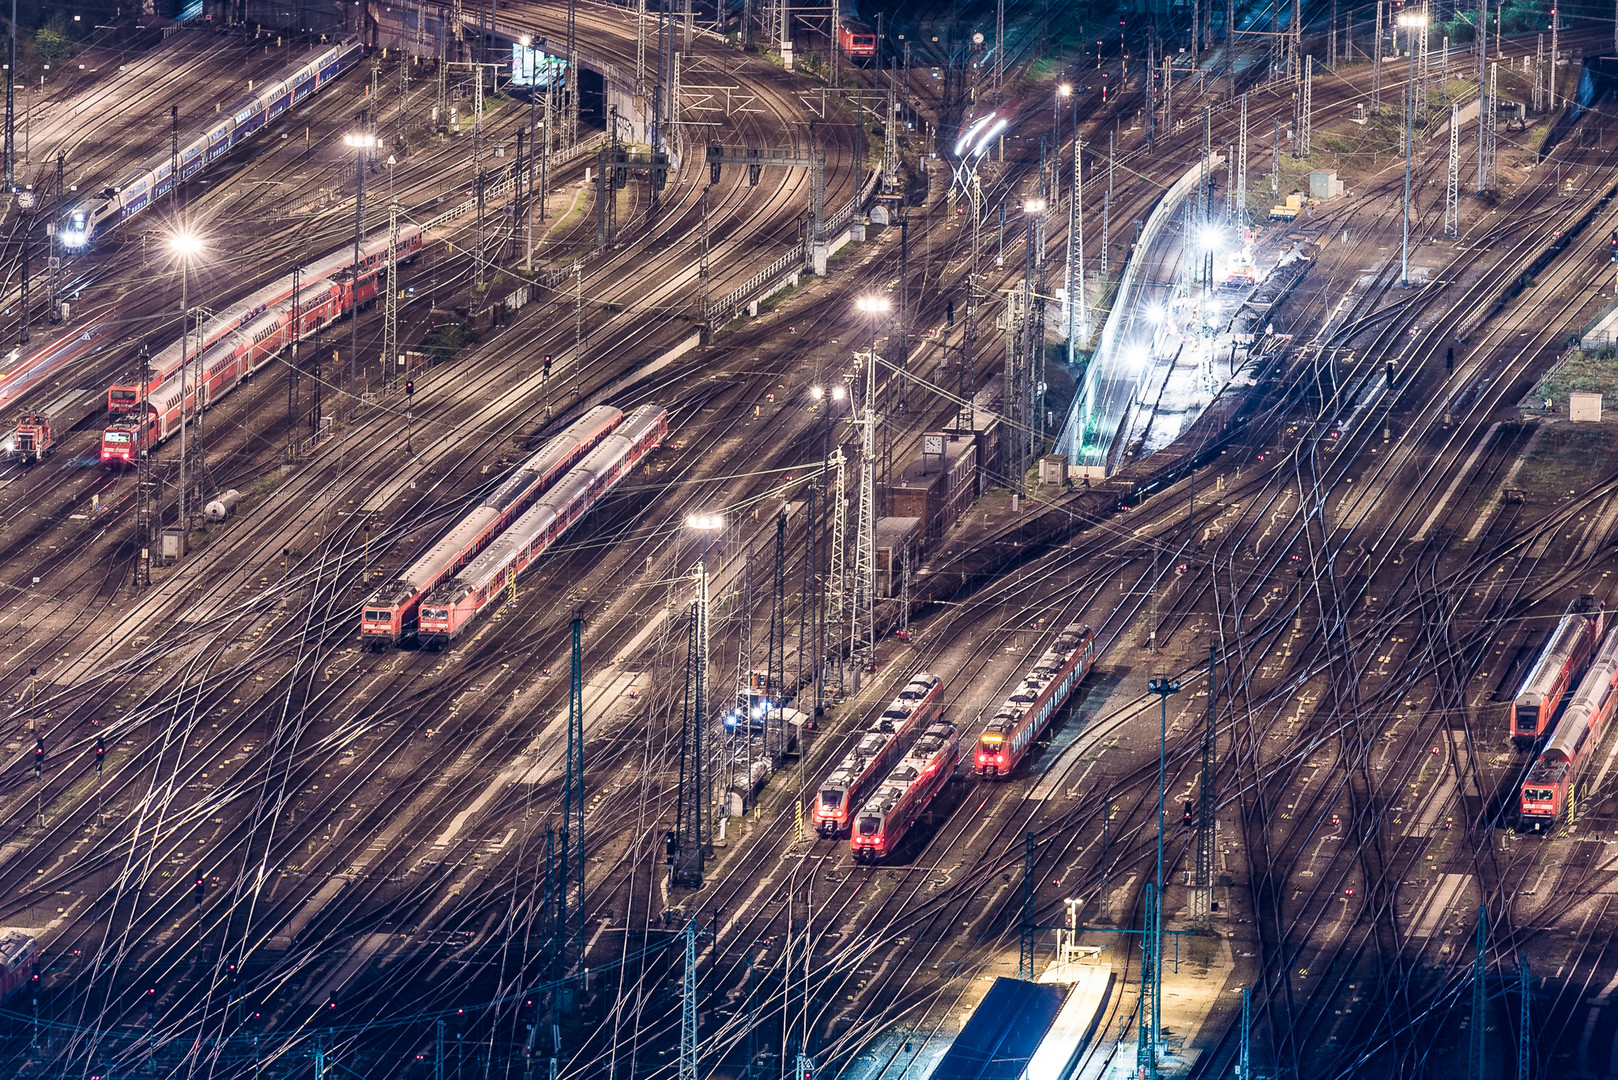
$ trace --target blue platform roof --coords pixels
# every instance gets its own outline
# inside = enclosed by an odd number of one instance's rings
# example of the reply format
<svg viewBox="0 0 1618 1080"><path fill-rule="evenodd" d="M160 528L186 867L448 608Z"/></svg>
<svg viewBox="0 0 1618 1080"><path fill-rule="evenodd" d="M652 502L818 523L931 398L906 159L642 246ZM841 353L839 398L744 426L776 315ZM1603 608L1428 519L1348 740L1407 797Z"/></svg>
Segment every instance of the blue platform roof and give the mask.
<svg viewBox="0 0 1618 1080"><path fill-rule="evenodd" d="M1062 1006L1066 987L1043 985L1003 977L997 979L931 1075L930 1080L1022 1080L1029 1060L1041 1043Z"/></svg>

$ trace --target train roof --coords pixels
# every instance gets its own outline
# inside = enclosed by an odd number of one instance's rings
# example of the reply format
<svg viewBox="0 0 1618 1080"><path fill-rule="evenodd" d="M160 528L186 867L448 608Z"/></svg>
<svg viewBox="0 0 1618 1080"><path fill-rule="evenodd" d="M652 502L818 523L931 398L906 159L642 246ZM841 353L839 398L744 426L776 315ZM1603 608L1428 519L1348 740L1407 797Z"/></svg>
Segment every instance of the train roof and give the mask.
<svg viewBox="0 0 1618 1080"><path fill-rule="evenodd" d="M1598 713L1614 691L1614 682L1618 677L1618 629L1614 629L1604 639L1589 669L1581 680L1552 737L1542 754L1542 758L1558 757L1572 759L1580 748L1593 716Z"/></svg>
<svg viewBox="0 0 1618 1080"><path fill-rule="evenodd" d="M1094 634L1088 626L1077 621L1068 624L1026 673L986 727L985 732L1005 733L1019 721L1029 705L1033 704L1074 656Z"/></svg>
<svg viewBox="0 0 1618 1080"><path fill-rule="evenodd" d="M1550 692L1566 666L1577 644L1579 635L1589 629L1592 617L1598 618L1602 609L1602 603L1592 596L1585 595L1573 601L1553 632L1552 636L1525 678L1513 700L1516 704L1538 706Z"/></svg>
<svg viewBox="0 0 1618 1080"><path fill-rule="evenodd" d="M946 722L938 722L930 725L905 756L894 768L861 810L861 814L877 813L884 816L892 812L909 787L953 744L958 743L958 734L953 724Z"/></svg>

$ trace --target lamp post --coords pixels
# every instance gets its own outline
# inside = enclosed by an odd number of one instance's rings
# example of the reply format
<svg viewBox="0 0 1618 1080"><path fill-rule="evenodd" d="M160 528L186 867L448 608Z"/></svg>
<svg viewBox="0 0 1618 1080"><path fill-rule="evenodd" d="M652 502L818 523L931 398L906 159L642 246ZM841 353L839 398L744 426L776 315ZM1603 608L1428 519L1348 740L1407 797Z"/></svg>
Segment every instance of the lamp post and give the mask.
<svg viewBox="0 0 1618 1080"><path fill-rule="evenodd" d="M862 641L868 641L869 652L856 669L856 694L859 688L860 670L875 672L877 637L874 620L875 556L874 531L877 489L876 456L876 427L879 421L876 394L876 334L882 319L891 309L891 301L885 296L864 296L856 299L856 308L871 321L871 334L864 401L861 416L862 438L861 485L855 559L855 630L852 648L858 651Z"/></svg>
<svg viewBox="0 0 1618 1080"><path fill-rule="evenodd" d="M1070 84L1063 82L1056 89L1053 105L1053 131L1056 150L1056 165L1052 171L1052 198L1055 205L1060 206L1060 167L1062 140L1060 125L1062 106L1072 96L1072 89Z"/></svg>
<svg viewBox="0 0 1618 1080"><path fill-rule="evenodd" d="M691 834L695 841L695 881L701 881L711 832L706 821L710 800L705 798L705 784L709 783L704 770L704 736L708 719L707 689L709 669L708 639L709 595L708 575L706 566L710 536L724 527L724 520L721 514L695 513L687 516L685 525L701 534L702 542L698 570L697 622L694 628L693 644L696 654L692 692L692 788L695 805L687 809L693 814Z"/></svg>
<svg viewBox="0 0 1618 1080"><path fill-rule="evenodd" d="M1426 26L1427 20L1425 15L1418 11L1407 11L1397 15L1397 25L1406 28L1406 45L1410 58L1406 113L1405 159L1403 211L1403 231L1401 257L1401 287L1409 287L1409 258L1413 129L1416 87L1416 60L1414 43L1417 30Z"/></svg>
<svg viewBox="0 0 1618 1080"><path fill-rule="evenodd" d="M171 238L169 247L180 259L182 282L182 333L180 417L179 510L180 554L184 555L188 550L189 512L187 417L190 322L188 288L188 272L191 261L201 250L201 240L192 233L183 232ZM147 409L146 388L142 388L142 410Z"/></svg>
<svg viewBox="0 0 1618 1080"><path fill-rule="evenodd" d="M356 199L353 261L350 271L350 285L353 292L351 318L351 348L348 367L348 417L350 424L355 420L357 409L358 301L359 268L363 226L364 200L364 165L366 153L377 145L377 137L369 130L367 116L363 111L359 116L360 129L344 135L344 143L355 150L356 172Z"/></svg>
<svg viewBox="0 0 1618 1080"><path fill-rule="evenodd" d="M1149 679L1148 691L1160 697L1160 729L1155 887L1156 902L1153 925L1145 928L1153 938L1152 954L1155 970L1150 973L1154 989L1150 1022L1151 1053L1154 1064L1161 1039L1161 961L1164 829L1165 778L1166 754L1166 698L1180 690L1180 682L1160 674Z"/></svg>

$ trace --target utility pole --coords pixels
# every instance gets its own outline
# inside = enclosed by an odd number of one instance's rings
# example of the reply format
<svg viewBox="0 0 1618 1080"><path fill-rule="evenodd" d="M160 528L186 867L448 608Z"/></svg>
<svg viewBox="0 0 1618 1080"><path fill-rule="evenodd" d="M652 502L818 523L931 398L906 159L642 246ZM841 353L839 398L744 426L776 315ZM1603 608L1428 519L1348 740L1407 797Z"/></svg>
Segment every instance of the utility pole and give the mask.
<svg viewBox="0 0 1618 1080"><path fill-rule="evenodd" d="M1446 238L1455 238L1458 234L1458 105L1452 102L1449 132L1449 145L1446 178L1446 196L1444 226L1444 234Z"/></svg>
<svg viewBox="0 0 1618 1080"><path fill-rule="evenodd" d="M1022 879L1022 900L1020 925L1019 980L1032 982L1036 978L1034 953L1036 931L1034 914L1035 877L1035 835L1031 832L1025 836L1024 859Z"/></svg>
<svg viewBox="0 0 1618 1080"><path fill-rule="evenodd" d="M1301 157L1306 160L1311 156L1311 122L1312 100L1313 60L1312 56L1305 56L1302 94L1300 136Z"/></svg>
<svg viewBox="0 0 1618 1080"><path fill-rule="evenodd" d="M1235 154L1235 168L1234 199L1238 227L1244 240L1247 218L1247 151L1248 93L1243 91L1240 98L1240 112L1237 150Z"/></svg>
<svg viewBox="0 0 1618 1080"><path fill-rule="evenodd" d="M585 886L586 852L584 828L585 796L583 760L582 643L583 618L576 614L571 621L570 679L566 769L563 804L562 855L564 886L569 862L573 863L575 896L571 920L574 939L573 946L578 972L585 972ZM558 951L566 955L569 917L564 914L564 923L559 929ZM563 912L568 911L565 891L560 899Z"/></svg>
<svg viewBox="0 0 1618 1080"><path fill-rule="evenodd" d="M1371 112L1375 115L1380 115L1381 99L1381 75L1383 52L1384 26L1384 0L1375 0L1375 27L1372 81L1372 95Z"/></svg>
<svg viewBox="0 0 1618 1080"><path fill-rule="evenodd" d="M1520 1008L1517 1065L1517 1080L1533 1080L1531 1022L1531 987L1529 963L1525 957L1519 961L1519 978Z"/></svg>
<svg viewBox="0 0 1618 1080"><path fill-rule="evenodd" d="M1553 112L1556 107L1557 73L1559 57L1559 30L1560 16L1556 0L1552 0L1550 9L1551 19L1551 56L1549 74L1549 107ZM1493 95L1493 86L1491 80L1491 98Z"/></svg>
<svg viewBox="0 0 1618 1080"><path fill-rule="evenodd" d="M158 513L154 516L154 500L151 456L143 438L137 448L137 487L138 531L141 547L135 570L135 584L142 587L150 585L151 551L155 545L154 524L161 521L161 507L156 507ZM146 396L150 383L150 349L144 343L139 352L141 393L138 405L143 417L147 408Z"/></svg>
<svg viewBox="0 0 1618 1080"><path fill-rule="evenodd" d="M1532 91L1532 109L1537 114L1544 110L1544 34L1540 32L1537 36L1533 86ZM1615 29L1618 29L1618 22L1615 22Z"/></svg>
<svg viewBox="0 0 1618 1080"><path fill-rule="evenodd" d="M17 0L12 0L9 30L9 60L6 70L5 143L5 183L7 192L15 192L17 187L15 179L15 79L17 68L17 33L18 11Z"/></svg>
<svg viewBox="0 0 1618 1080"><path fill-rule="evenodd" d="M399 361L398 336L398 300L400 290L397 259L399 206L397 202L390 202L386 288L384 303L384 336L382 385L385 390L393 378Z"/></svg>
<svg viewBox="0 0 1618 1080"><path fill-rule="evenodd" d="M1215 767L1216 745L1217 687L1216 649L1210 645L1208 664L1208 700L1202 744L1195 874L1193 897L1193 917L1199 925L1206 926L1211 918L1213 885L1213 857L1216 838L1216 774Z"/></svg>
<svg viewBox="0 0 1618 1080"><path fill-rule="evenodd" d="M1279 197L1280 142L1280 121L1275 119L1272 144L1272 169L1270 183L1272 197Z"/></svg>
<svg viewBox="0 0 1618 1080"><path fill-rule="evenodd" d="M1110 206L1112 199L1114 175L1116 159L1115 150L1115 131L1109 133L1107 180L1103 203L1101 246L1101 258L1099 268L1100 278L1103 283L1110 277Z"/></svg>
<svg viewBox="0 0 1618 1080"><path fill-rule="evenodd" d="M684 946L684 974L681 993L681 1030L680 1057L677 1080L698 1080L698 1038L697 1019L698 977L696 963L696 922L694 918L687 923L683 932Z"/></svg>
<svg viewBox="0 0 1618 1080"><path fill-rule="evenodd" d="M1482 121L1483 171L1483 184L1485 189L1491 191L1497 187L1498 104L1497 87L1499 63L1492 63L1490 67Z"/></svg>
<svg viewBox="0 0 1618 1080"><path fill-rule="evenodd" d="M833 628L832 655L836 657L838 669L838 699L842 700L845 693L844 674L845 631L847 618L846 603L846 461L840 442L833 450L831 464L834 471L832 533L828 579L827 620Z"/></svg>
<svg viewBox="0 0 1618 1080"><path fill-rule="evenodd" d="M1151 1075L1156 1076L1156 1057L1161 1038L1162 894L1163 887L1164 809L1166 774L1166 710L1168 697L1180 690L1180 682L1165 676L1154 676L1149 680L1148 691L1160 697L1160 722L1156 869L1155 886L1148 894L1152 899L1147 903L1151 916L1146 930L1152 941L1150 1031Z"/></svg>
<svg viewBox="0 0 1618 1080"><path fill-rule="evenodd" d="M861 483L855 555L855 627L851 649L859 657L861 670L875 670L877 638L874 619L875 595L875 545L877 433L878 424L876 328L878 317L888 309L884 300L874 302L866 313L872 320L871 347L866 366L866 384L861 413Z"/></svg>
<svg viewBox="0 0 1618 1080"><path fill-rule="evenodd" d="M1486 1016L1486 962L1487 916L1486 907L1480 904L1477 915L1470 1026L1468 1080L1484 1080L1487 1068L1485 1032Z"/></svg>
<svg viewBox="0 0 1618 1080"><path fill-rule="evenodd" d="M299 460L301 450L299 404L299 378L298 347L302 329L301 320L301 266L294 266L292 274L292 298L291 313L292 335L287 376L287 390L288 428L286 454L287 463L292 464Z"/></svg>

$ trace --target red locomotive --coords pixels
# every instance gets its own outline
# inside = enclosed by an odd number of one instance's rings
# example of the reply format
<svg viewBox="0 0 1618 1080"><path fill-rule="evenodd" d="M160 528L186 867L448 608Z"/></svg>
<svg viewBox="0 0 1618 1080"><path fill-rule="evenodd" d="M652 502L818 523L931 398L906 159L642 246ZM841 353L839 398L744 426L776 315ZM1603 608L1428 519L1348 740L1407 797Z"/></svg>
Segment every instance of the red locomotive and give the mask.
<svg viewBox="0 0 1618 1080"><path fill-rule="evenodd" d="M0 932L0 1002L27 983L31 978L38 959L37 939L22 930L7 929Z"/></svg>
<svg viewBox="0 0 1618 1080"><path fill-rule="evenodd" d="M1554 823L1558 816L1571 812L1573 793L1581 766L1595 747L1618 702L1618 629L1614 629L1603 642L1561 719L1552 738L1531 767L1521 790L1518 828L1539 831Z"/></svg>
<svg viewBox="0 0 1618 1080"><path fill-rule="evenodd" d="M43 461L52 450L54 441L51 418L44 413L31 410L20 415L10 441L10 455L25 464Z"/></svg>
<svg viewBox="0 0 1618 1080"><path fill-rule="evenodd" d="M873 863L891 854L953 776L960 757L959 735L952 724L940 722L928 727L909 752L857 814L850 838L852 854L856 862Z"/></svg>
<svg viewBox="0 0 1618 1080"><path fill-rule="evenodd" d="M980 777L1008 776L1023 759L1056 712L1066 703L1072 691L1088 673L1095 659L1094 633L1088 626L1075 622L1068 625L1020 682L980 736L973 769Z"/></svg>
<svg viewBox="0 0 1618 1080"><path fill-rule="evenodd" d="M852 58L869 58L877 55L877 38L870 28L857 21L845 18L840 23L838 33L839 46L846 55Z"/></svg>
<svg viewBox="0 0 1618 1080"><path fill-rule="evenodd" d="M906 751L918 732L926 729L941 712L942 681L935 675L923 671L916 675L882 713L867 725L858 742L820 786L815 812L816 827L822 837L834 838L848 829L850 815L863 804L877 782L888 776L900 755Z"/></svg>
<svg viewBox="0 0 1618 1080"><path fill-rule="evenodd" d="M1603 602L1591 595L1584 595L1573 602L1554 630L1514 697L1510 710L1510 736L1518 746L1531 745L1547 732L1566 692L1580 678L1604 629Z"/></svg>

